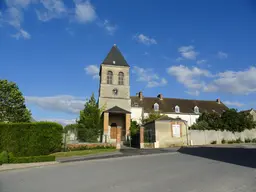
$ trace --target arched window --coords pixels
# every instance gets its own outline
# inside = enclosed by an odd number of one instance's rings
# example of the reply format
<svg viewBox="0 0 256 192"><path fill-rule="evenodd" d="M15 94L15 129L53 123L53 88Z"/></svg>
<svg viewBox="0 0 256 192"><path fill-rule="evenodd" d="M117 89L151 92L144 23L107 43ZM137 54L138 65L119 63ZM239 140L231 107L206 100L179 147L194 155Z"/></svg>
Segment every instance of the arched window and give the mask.
<svg viewBox="0 0 256 192"><path fill-rule="evenodd" d="M198 114L199 113L199 109L196 105L194 108L194 113Z"/></svg>
<svg viewBox="0 0 256 192"><path fill-rule="evenodd" d="M124 73L123 72L119 72L118 77L118 84L120 85L124 85Z"/></svg>
<svg viewBox="0 0 256 192"><path fill-rule="evenodd" d="M176 105L175 108L175 113L180 113L180 107Z"/></svg>
<svg viewBox="0 0 256 192"><path fill-rule="evenodd" d="M154 111L159 111L159 105L160 104L156 103L154 105Z"/></svg>
<svg viewBox="0 0 256 192"><path fill-rule="evenodd" d="M112 71L108 71L107 74L107 84L112 84L113 76L113 72Z"/></svg>

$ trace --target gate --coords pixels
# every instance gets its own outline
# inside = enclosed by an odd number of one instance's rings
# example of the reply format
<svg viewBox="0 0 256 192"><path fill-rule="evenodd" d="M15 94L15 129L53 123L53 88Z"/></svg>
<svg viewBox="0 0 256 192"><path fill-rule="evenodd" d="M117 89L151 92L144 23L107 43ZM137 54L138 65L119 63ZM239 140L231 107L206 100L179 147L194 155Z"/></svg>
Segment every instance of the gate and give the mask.
<svg viewBox="0 0 256 192"><path fill-rule="evenodd" d="M140 132L138 131L137 133L131 136L131 147L138 148L140 148Z"/></svg>

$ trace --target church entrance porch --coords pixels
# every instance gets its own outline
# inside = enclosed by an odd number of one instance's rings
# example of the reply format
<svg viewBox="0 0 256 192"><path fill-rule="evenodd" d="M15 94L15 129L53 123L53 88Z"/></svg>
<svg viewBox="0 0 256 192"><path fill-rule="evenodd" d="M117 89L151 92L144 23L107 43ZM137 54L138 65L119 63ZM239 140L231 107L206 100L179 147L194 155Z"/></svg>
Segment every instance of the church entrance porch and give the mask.
<svg viewBox="0 0 256 192"><path fill-rule="evenodd" d="M131 116L130 112L116 106L112 108L103 112L102 119L103 117L103 137L102 141L106 143L116 143L117 135L118 131L116 130L120 129L121 131L121 140L122 142L127 141L128 137L130 134L130 126Z"/></svg>

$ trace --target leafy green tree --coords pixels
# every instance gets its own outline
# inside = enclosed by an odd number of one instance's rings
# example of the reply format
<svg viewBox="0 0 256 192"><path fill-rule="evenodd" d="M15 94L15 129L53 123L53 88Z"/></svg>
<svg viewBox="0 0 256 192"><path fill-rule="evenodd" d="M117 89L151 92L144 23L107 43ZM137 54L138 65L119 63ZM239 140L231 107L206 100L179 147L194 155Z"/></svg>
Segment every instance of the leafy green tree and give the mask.
<svg viewBox="0 0 256 192"><path fill-rule="evenodd" d="M101 122L100 117L101 111L98 107L94 94L92 94L92 95L88 101L86 101L85 106L85 108L81 111L80 112L80 116L78 122L77 120L78 132L78 138L80 141L87 142L96 142L101 132Z"/></svg>
<svg viewBox="0 0 256 192"><path fill-rule="evenodd" d="M132 121L131 119L131 123L130 130L131 135L136 135L134 134L138 133L139 129L139 126L136 121Z"/></svg>
<svg viewBox="0 0 256 192"><path fill-rule="evenodd" d="M203 121L200 121L192 125L189 129L196 130L209 130L210 129L209 125L206 121L202 120Z"/></svg>
<svg viewBox="0 0 256 192"><path fill-rule="evenodd" d="M69 124L65 126L64 131L66 133L69 131L76 131L78 128L78 124Z"/></svg>
<svg viewBox="0 0 256 192"><path fill-rule="evenodd" d="M164 116L166 115L162 115L158 112L153 112L149 113L148 117L143 119L142 122L144 124L155 120L163 116Z"/></svg>
<svg viewBox="0 0 256 192"><path fill-rule="evenodd" d="M229 109L224 112L221 115L215 112L211 113L202 113L198 119L197 118L197 123L191 126L190 129L205 130L225 130L233 132L241 132L245 130L246 129L251 129L255 128L256 125L251 114L247 113L243 113L239 112L235 109Z"/></svg>
<svg viewBox="0 0 256 192"><path fill-rule="evenodd" d="M31 112L27 109L25 104L25 100L21 92L18 87L14 82L10 82L6 80L0 80L0 122L30 122L32 118L31 116Z"/></svg>
<svg viewBox="0 0 256 192"><path fill-rule="evenodd" d="M221 118L220 114L219 114L215 112L209 113L203 112L199 117L197 120L197 122L201 122L202 121L207 122L208 126L207 125L205 129L216 130L221 129L223 125L222 124Z"/></svg>

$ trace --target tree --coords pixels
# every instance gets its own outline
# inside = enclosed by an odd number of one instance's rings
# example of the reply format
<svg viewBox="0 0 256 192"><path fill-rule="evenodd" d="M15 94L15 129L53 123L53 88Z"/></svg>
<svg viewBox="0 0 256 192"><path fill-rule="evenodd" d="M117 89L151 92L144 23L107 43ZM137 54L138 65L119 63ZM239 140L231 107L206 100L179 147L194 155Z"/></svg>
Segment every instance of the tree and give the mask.
<svg viewBox="0 0 256 192"><path fill-rule="evenodd" d="M210 129L209 125L206 121L202 120L203 121L200 121L192 125L189 129L196 130L209 130Z"/></svg>
<svg viewBox="0 0 256 192"><path fill-rule="evenodd" d="M66 134L68 131L72 131L73 132L77 130L78 128L78 124L69 124L65 126L64 131Z"/></svg>
<svg viewBox="0 0 256 192"><path fill-rule="evenodd" d="M10 82L6 80L0 80L0 122L30 122L32 118L31 116L31 112L27 109L25 104L25 100L21 92L18 87L14 82Z"/></svg>
<svg viewBox="0 0 256 192"><path fill-rule="evenodd" d="M221 129L222 125L223 127L222 123L220 114L219 114L215 112L209 113L203 112L199 117L197 120L197 122L201 122L202 121L206 122L208 126L205 127L205 129L216 130Z"/></svg>
<svg viewBox="0 0 256 192"><path fill-rule="evenodd" d="M100 117L101 111L98 107L94 94L92 94L92 95L88 101L86 101L85 106L85 108L81 111L80 112L80 116L78 122L77 120L78 126L78 138L80 141L87 142L96 142L99 135L100 135L101 129L101 122Z"/></svg>
<svg viewBox="0 0 256 192"><path fill-rule="evenodd" d="M149 122L152 121L153 121L163 116L164 116L166 115L162 115L158 112L153 112L149 113L148 117L143 119L142 123L144 124Z"/></svg>
<svg viewBox="0 0 256 192"><path fill-rule="evenodd" d="M139 129L139 126L136 121L132 121L131 119L130 133L132 135L136 135L134 134L138 133Z"/></svg>
<svg viewBox="0 0 256 192"><path fill-rule="evenodd" d="M224 112L221 115L215 112L211 113L202 113L198 119L197 118L197 123L191 126L190 129L205 130L225 130L233 132L241 132L245 130L246 129L252 129L256 127L255 123L251 114L247 113L243 113L239 112L235 109L229 109Z"/></svg>

